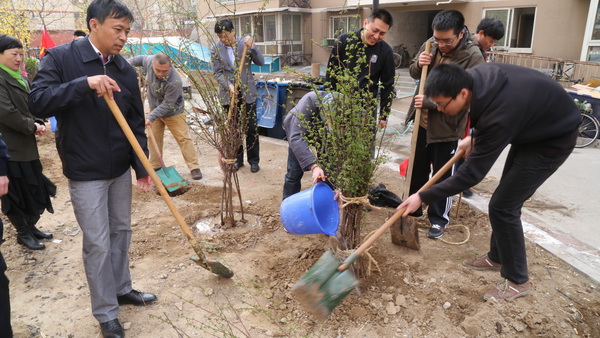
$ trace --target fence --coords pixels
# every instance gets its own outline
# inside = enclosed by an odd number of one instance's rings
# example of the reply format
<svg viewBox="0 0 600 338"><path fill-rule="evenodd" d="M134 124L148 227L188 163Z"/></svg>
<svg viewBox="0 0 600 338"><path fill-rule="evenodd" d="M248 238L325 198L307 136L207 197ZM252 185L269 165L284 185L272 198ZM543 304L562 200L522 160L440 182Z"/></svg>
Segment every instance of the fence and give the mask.
<svg viewBox="0 0 600 338"><path fill-rule="evenodd" d="M596 80L598 84L594 86L600 85L600 63L557 58L553 58L521 54L517 54L498 52L490 52L489 57L492 62L498 62L512 64L522 66L529 68L536 69L548 75L566 87L576 83Z"/></svg>

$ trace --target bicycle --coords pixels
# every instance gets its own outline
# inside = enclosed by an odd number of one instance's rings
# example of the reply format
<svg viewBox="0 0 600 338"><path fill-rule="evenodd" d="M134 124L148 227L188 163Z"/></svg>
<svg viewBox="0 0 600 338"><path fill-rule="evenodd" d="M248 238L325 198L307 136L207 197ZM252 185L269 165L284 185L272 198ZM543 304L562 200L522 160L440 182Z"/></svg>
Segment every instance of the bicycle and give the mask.
<svg viewBox="0 0 600 338"><path fill-rule="evenodd" d="M404 44L400 44L400 45L393 47L393 55L395 67L397 69L399 68L408 66L409 62L410 62L409 55L407 47L404 46Z"/></svg>
<svg viewBox="0 0 600 338"><path fill-rule="evenodd" d="M592 114L593 110L591 104L586 101L582 102L576 99L574 100L580 111L581 115L581 123L579 127L579 135L578 135L575 147L578 148L583 148L588 146L592 144L598 137L600 130L600 124L598 120Z"/></svg>

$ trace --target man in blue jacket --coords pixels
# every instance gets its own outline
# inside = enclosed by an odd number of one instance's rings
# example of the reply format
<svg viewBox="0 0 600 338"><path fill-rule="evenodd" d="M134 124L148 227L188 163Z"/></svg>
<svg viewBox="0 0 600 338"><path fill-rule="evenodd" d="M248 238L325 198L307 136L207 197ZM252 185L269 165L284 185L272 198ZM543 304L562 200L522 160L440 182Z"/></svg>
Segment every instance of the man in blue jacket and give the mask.
<svg viewBox="0 0 600 338"><path fill-rule="evenodd" d="M511 145L500 181L489 202L489 215L492 232L489 251L486 255L464 261L462 265L474 270L498 271L506 281L484 293L484 299L511 300L531 293L531 285L529 281L524 237L521 219L521 209L524 203L566 160L574 148L580 122L580 114L572 99L558 83L536 70L507 64L487 63L467 70L456 64L440 64L433 68L427 79L425 94L436 106L438 111L449 117L468 112L474 132L459 143L458 149L464 149L467 155L466 160L454 175L422 192L411 195L398 209L406 207L405 216L421 207L422 202L429 204L465 190L481 181L507 146Z"/></svg>
<svg viewBox="0 0 600 338"><path fill-rule="evenodd" d="M87 9L88 37L50 49L43 58L33 83L29 103L31 112L38 117L56 116L60 132L56 138L57 149L63 165L63 173L68 178L69 190L75 215L83 233L83 252L84 266L90 291L93 315L100 323L103 337L124 337L124 332L118 320L119 304L145 305L157 300L155 295L132 290L128 253L131 237L131 167L136 173L138 187L145 190L152 189L151 181L103 98L104 92L114 98L132 129L137 139L147 153L144 129L145 118L135 71L119 53L125 44L133 18L131 11L123 4L116 0L94 0Z"/></svg>

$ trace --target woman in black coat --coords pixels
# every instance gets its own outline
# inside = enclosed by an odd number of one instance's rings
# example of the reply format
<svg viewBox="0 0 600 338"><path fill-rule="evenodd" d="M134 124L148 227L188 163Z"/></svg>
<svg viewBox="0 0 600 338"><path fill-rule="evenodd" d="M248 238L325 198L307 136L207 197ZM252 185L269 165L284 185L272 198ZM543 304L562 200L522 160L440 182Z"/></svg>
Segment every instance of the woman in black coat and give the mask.
<svg viewBox="0 0 600 338"><path fill-rule="evenodd" d="M45 209L53 213L50 196L54 196L57 188L43 175L35 135L42 135L45 131L44 121L36 118L29 112L27 100L30 88L27 78L21 75L21 66L23 62L23 53L22 44L14 37L7 35L0 35L0 131L8 148L8 177L10 181L8 194L0 198L2 205L2 212L6 215L17 231L17 242L32 250L42 250L46 246L38 240L52 238L52 234L43 232L34 227Z"/></svg>

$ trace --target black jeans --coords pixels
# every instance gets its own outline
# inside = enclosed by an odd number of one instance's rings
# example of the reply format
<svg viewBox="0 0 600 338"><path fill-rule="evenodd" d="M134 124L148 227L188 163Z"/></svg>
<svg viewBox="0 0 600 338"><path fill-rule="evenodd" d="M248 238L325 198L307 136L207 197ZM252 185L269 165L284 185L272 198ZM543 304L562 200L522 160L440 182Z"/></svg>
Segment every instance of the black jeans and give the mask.
<svg viewBox="0 0 600 338"><path fill-rule="evenodd" d="M283 192L283 196L282 200L296 193L301 191L301 181L303 177L304 172L299 162L290 147L288 149L287 172L284 177Z"/></svg>
<svg viewBox="0 0 600 338"><path fill-rule="evenodd" d="M492 261L502 264L501 276L516 284L523 284L529 280L524 236L521 220L521 210L523 205L546 180L565 162L572 150L558 154L550 154L528 149L522 149L513 146L509 152L500 181L489 202L489 214L492 231L488 256Z"/></svg>
<svg viewBox="0 0 600 338"><path fill-rule="evenodd" d="M433 175L451 159L457 146L457 141L447 142L443 142L427 144L427 130L421 127L419 127L412 177L410 185L410 194L417 192L429 179L431 174ZM441 226L447 226L449 223L449 215L452 205L452 195L446 198L432 203L428 206L428 218L431 224L437 224ZM449 170L438 182L440 182L451 176L453 170ZM433 172L430 168L433 167Z"/></svg>
<svg viewBox="0 0 600 338"><path fill-rule="evenodd" d="M246 142L246 147L247 159L249 164L259 164L260 159L259 152L259 138L256 114L256 103L245 103L241 98L239 105L245 104L245 109L247 124L247 128L245 132L246 136L245 140ZM244 149L243 145L240 145L236 158L236 162L240 165L244 163ZM229 109L229 105L224 105L223 108L226 113ZM243 110L241 108L237 110L241 114Z"/></svg>

